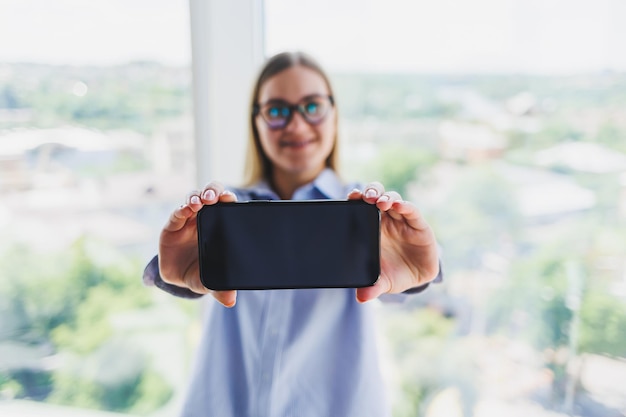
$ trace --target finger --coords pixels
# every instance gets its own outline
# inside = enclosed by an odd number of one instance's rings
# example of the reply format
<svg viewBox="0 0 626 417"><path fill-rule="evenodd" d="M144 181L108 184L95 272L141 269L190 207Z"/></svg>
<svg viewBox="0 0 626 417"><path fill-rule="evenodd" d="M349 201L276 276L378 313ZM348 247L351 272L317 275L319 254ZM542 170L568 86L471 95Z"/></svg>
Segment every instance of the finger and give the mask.
<svg viewBox="0 0 626 417"><path fill-rule="evenodd" d="M217 202L219 197L224 191L224 187L220 182L212 181L205 186L201 193L202 201L206 204L213 204Z"/></svg>
<svg viewBox="0 0 626 417"><path fill-rule="evenodd" d="M386 277L380 276L374 285L368 287L356 288L356 298L358 302L363 303L378 298L381 294L387 293L391 291L392 287L390 280Z"/></svg>
<svg viewBox="0 0 626 417"><path fill-rule="evenodd" d="M165 225L164 228L165 231L177 231L183 228L188 220L195 214L195 211L190 208L188 204L185 204L180 206L180 207L173 211Z"/></svg>
<svg viewBox="0 0 626 417"><path fill-rule="evenodd" d="M351 190L347 197L350 200L357 200L362 199L362 193L359 189L355 188L356 189Z"/></svg>
<svg viewBox="0 0 626 417"><path fill-rule="evenodd" d="M197 190L195 190L190 193L187 196L186 200L186 204L191 210L195 212L199 211L202 207L203 205L202 201L200 197L200 192Z"/></svg>
<svg viewBox="0 0 626 417"><path fill-rule="evenodd" d="M225 190L220 194L218 202L236 202L237 200L237 196L232 192L228 190Z"/></svg>
<svg viewBox="0 0 626 417"><path fill-rule="evenodd" d="M396 221L402 221L404 220L404 216L401 214L393 210L389 210L385 212L384 211L385 217L382 217L383 219L386 217L389 217Z"/></svg>
<svg viewBox="0 0 626 417"><path fill-rule="evenodd" d="M401 201L402 199L399 193L393 191L389 191L382 194L376 201L376 205L379 210L383 211L387 211L391 209L393 205L396 201Z"/></svg>
<svg viewBox="0 0 626 417"><path fill-rule="evenodd" d="M236 303L237 292L233 290L228 291L213 291L212 294L215 299L219 302L226 307L233 307Z"/></svg>
<svg viewBox="0 0 626 417"><path fill-rule="evenodd" d="M384 192L384 186L379 182L372 182L367 185L363 194L363 199L367 202L372 204L376 202L376 201Z"/></svg>
<svg viewBox="0 0 626 417"><path fill-rule="evenodd" d="M426 221L423 217L418 209L412 203L405 201L397 201L393 203L392 210L388 211L388 214L400 215L405 222L412 228L418 230L423 230L429 227Z"/></svg>

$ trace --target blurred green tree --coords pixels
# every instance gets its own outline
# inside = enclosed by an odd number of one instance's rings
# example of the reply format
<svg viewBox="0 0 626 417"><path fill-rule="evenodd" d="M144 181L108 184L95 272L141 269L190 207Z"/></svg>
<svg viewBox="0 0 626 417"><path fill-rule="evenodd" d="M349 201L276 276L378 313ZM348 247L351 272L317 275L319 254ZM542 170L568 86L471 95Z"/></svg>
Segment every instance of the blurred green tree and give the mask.
<svg viewBox="0 0 626 417"><path fill-rule="evenodd" d="M433 228L437 231L438 239L445 250L446 264L450 265L450 270L474 270L481 267L483 255L489 252L498 252L520 239L522 228L518 202L512 186L490 165L465 168L465 173L447 194L446 202L429 213Z"/></svg>
<svg viewBox="0 0 626 417"><path fill-rule="evenodd" d="M56 367L51 370L44 366L38 368L30 361L27 369L18 362L8 369L0 369L0 389L10 389L15 398L28 398L74 406L133 412L143 414L151 412L168 401L172 394L172 388L157 374L153 371L144 356L135 352L125 344L117 342L111 324L112 315L125 311L144 308L152 305L152 299L139 280L141 266L138 261L120 255L106 245L82 238L64 252L42 253L18 246L11 247L0 259L0 312L3 317L0 327L0 342L21 343L22 347L35 346L40 355L64 357L63 367Z"/></svg>

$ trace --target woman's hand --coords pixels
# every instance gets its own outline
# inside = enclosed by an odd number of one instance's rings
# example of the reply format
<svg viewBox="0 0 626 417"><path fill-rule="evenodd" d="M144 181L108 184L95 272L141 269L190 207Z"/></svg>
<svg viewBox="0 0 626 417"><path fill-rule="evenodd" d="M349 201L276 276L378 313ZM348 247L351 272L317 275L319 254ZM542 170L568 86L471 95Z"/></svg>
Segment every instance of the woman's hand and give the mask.
<svg viewBox="0 0 626 417"><path fill-rule="evenodd" d="M361 302L372 300L384 293L400 293L409 289L428 283L437 277L439 270L438 250L435 235L428 224L414 205L403 200L397 192L385 192L382 184L375 182L367 185L364 191L354 190L349 194L348 199L362 199L371 204L375 204L381 212L381 274L378 280L373 286L357 289L356 293L357 299Z"/></svg>
<svg viewBox="0 0 626 417"><path fill-rule="evenodd" d="M161 233L159 243L159 270L162 280L167 283L181 287L185 287L196 293L203 294L210 293L224 306L231 307L235 305L236 299L236 291L210 291L200 282L199 270L197 226L196 220L198 211L205 205L211 205L220 202L236 202L236 197L231 191L225 191L222 184L215 182L210 182L203 190L190 193L187 198L185 203L172 213Z"/></svg>

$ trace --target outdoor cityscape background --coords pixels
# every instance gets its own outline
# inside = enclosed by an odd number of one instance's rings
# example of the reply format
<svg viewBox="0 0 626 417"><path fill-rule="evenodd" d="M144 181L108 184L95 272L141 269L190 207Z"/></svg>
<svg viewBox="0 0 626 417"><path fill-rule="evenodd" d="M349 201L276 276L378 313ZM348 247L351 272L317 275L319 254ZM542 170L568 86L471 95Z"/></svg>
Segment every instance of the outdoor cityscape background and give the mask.
<svg viewBox="0 0 626 417"><path fill-rule="evenodd" d="M381 344L396 417L589 416L626 416L626 54L621 46L626 38L626 6L620 1L391 1L321 0L315 4L265 0L267 55L285 49L306 49L330 69L340 113L342 172L346 179L379 180L418 205L436 232L444 253L446 281L402 303L377 303ZM0 40L0 65L0 415L130 415L169 416L176 413L183 395L198 336L203 303L180 300L140 284L143 267L156 251L158 235L167 215L195 185L191 71L187 1L81 1L0 0Z"/></svg>

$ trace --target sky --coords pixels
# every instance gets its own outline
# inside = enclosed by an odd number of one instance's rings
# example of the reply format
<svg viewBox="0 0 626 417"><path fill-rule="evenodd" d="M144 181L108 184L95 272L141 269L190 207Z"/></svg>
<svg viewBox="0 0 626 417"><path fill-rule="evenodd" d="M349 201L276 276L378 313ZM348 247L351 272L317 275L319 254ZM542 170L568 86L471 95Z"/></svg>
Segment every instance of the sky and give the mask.
<svg viewBox="0 0 626 417"><path fill-rule="evenodd" d="M188 0L0 0L0 62L26 62L79 65L111 65L139 60L154 60L173 65L189 65L191 55L188 4Z"/></svg>
<svg viewBox="0 0 626 417"><path fill-rule="evenodd" d="M288 49L305 50L318 58L327 68L337 71L390 72L488 72L567 73L611 70L626 71L626 0L319 0L312 2L285 0L265 0L266 54ZM189 65L191 59L188 0L0 0L0 62L30 62L83 65L112 65L135 60L152 60L171 65Z"/></svg>
<svg viewBox="0 0 626 417"><path fill-rule="evenodd" d="M299 45L310 45L310 52L337 67L352 69L356 63L370 71L471 72L500 72L559 73L626 69L626 2L622 0L341 0L319 0L305 3L286 0L270 0L268 4L267 27L267 44L273 53L281 48L298 49ZM333 39L315 42L331 31L336 34ZM300 19L289 18L299 14Z"/></svg>

